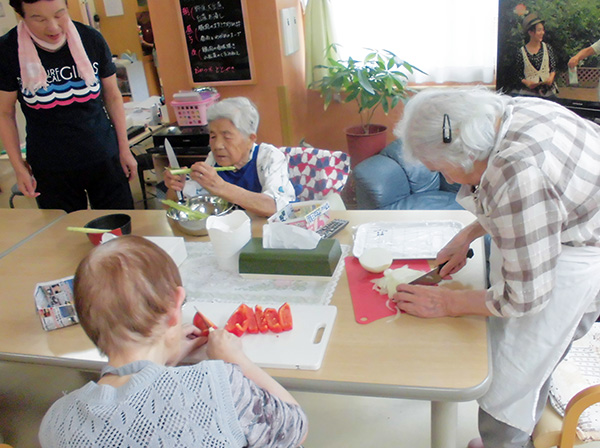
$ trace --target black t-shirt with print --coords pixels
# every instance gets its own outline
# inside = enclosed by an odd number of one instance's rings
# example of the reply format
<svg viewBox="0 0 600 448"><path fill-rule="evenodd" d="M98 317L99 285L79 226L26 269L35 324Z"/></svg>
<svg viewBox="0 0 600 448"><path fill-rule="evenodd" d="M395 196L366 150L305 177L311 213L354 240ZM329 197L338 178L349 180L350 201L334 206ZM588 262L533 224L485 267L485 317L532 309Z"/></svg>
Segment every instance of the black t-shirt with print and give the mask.
<svg viewBox="0 0 600 448"><path fill-rule="evenodd" d="M26 119L26 132L27 160L34 170L54 170L59 171L72 170L85 167L112 157L118 154L118 145L115 131L107 115L102 98L101 82L89 88L78 75L76 66L67 44L55 52L48 52L36 46L41 61L47 73L48 87L37 91L32 95L23 93L20 76L17 40L17 30L14 28L0 38L0 90L12 92L17 91L18 99ZM74 22L97 78L106 78L117 72L108 46L99 32L90 27Z"/></svg>

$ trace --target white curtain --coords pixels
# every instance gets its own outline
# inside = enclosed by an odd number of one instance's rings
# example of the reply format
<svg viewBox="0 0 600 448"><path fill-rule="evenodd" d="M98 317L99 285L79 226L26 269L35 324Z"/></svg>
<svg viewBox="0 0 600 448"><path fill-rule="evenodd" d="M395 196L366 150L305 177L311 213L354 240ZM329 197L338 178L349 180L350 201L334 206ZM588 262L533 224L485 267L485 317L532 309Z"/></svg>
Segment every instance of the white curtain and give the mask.
<svg viewBox="0 0 600 448"><path fill-rule="evenodd" d="M336 42L331 23L332 19L330 10L331 4L331 0L310 0L306 6L305 15L305 33L306 55L306 85L308 86L314 81L322 77L319 69L313 69L317 65L322 65L326 64L326 50L331 44Z"/></svg>
<svg viewBox="0 0 600 448"><path fill-rule="evenodd" d="M365 48L386 49L424 71L427 75L417 73L410 80L417 83L429 82L439 83L448 82L475 82L492 83L495 78L498 0L329 0L331 18L336 37L334 42L342 45L340 52L342 57L362 58L366 53ZM328 0L309 0L307 11L307 25L309 20L308 13L312 3L320 3Z"/></svg>

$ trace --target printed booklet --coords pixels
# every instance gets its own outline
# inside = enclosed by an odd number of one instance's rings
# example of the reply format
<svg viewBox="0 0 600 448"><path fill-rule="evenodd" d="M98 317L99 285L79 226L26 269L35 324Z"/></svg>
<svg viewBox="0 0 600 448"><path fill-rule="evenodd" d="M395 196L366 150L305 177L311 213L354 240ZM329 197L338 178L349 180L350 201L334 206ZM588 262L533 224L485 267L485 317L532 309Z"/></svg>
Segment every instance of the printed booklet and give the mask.
<svg viewBox="0 0 600 448"><path fill-rule="evenodd" d="M34 295L37 311L40 317L43 328L48 331L76 324L79 322L75 309L73 299L73 283L74 275L57 280L37 284L35 290Z"/></svg>

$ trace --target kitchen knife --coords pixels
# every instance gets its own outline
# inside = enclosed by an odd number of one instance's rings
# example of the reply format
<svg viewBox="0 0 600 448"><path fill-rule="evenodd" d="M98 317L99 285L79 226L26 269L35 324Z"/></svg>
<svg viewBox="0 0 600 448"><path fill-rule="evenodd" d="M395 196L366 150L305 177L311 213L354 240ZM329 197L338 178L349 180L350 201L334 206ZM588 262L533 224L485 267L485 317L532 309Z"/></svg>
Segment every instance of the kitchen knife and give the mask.
<svg viewBox="0 0 600 448"><path fill-rule="evenodd" d="M439 274L440 271L447 262L444 262L432 270L412 281L408 284L421 285L432 285L437 284L443 279ZM469 249L467 253L467 258L472 258L474 254L473 250Z"/></svg>
<svg viewBox="0 0 600 448"><path fill-rule="evenodd" d="M169 164L171 168L180 168L180 166L175 153L169 141L165 138L164 142L165 146L165 150L168 158ZM183 192L177 190L177 197L179 202L184 202Z"/></svg>

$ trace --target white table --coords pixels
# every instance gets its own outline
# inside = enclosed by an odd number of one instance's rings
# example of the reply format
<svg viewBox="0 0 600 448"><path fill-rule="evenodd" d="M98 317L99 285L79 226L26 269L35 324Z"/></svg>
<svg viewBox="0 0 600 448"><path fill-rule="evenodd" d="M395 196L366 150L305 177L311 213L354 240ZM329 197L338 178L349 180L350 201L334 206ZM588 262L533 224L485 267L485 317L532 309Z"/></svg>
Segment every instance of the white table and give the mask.
<svg viewBox="0 0 600 448"><path fill-rule="evenodd" d="M62 210L16 209L12 209L0 208L0 258L4 256L34 235L42 231L57 220L67 214Z"/></svg>
<svg viewBox="0 0 600 448"><path fill-rule="evenodd" d="M383 319L364 325L355 322L347 278L343 273L330 304L338 307L338 315L321 369L314 371L269 369L270 373L288 388L303 391L426 400L432 402L432 448L456 447L457 402L474 400L486 392L490 381L487 328L485 317L422 319L405 315L390 323ZM79 325L48 332L43 331L34 309L32 293L36 283L61 278L73 274L79 261L92 247L86 236L66 231L66 226L82 226L91 219L109 212L86 210L67 215L42 232L35 235L0 260L0 273L12 272L5 280L0 301L0 360L66 366L82 370L99 370L103 363ZM353 228L359 224L374 221L403 221L456 220L466 225L475 219L470 213L463 211L334 211L331 216L349 219L351 223L337 236L343 244L351 244ZM163 212L158 210L133 210L126 212L132 216L133 233L140 235L173 235ZM454 276L456 287L482 289L485 284L484 242L478 241L472 245L475 255L463 270ZM260 235L264 219L253 219L253 233ZM208 237L185 237L190 241L208 241ZM9 269L16 263L20 266L17 272Z"/></svg>

